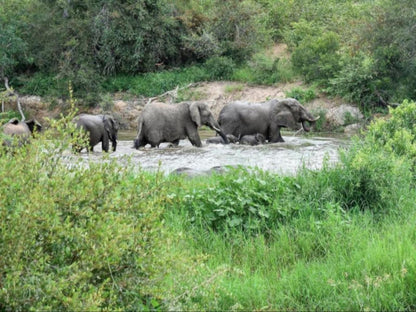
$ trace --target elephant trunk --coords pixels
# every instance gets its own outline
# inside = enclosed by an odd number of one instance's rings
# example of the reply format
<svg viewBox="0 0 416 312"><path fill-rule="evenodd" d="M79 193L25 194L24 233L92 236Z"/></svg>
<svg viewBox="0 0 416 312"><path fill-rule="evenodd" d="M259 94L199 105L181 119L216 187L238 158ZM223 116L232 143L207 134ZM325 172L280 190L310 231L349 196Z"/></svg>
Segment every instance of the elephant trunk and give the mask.
<svg viewBox="0 0 416 312"><path fill-rule="evenodd" d="M229 144L229 141L226 135L222 130L217 122L215 120L211 122L209 126L218 133L219 137L220 135L224 142L224 144Z"/></svg>
<svg viewBox="0 0 416 312"><path fill-rule="evenodd" d="M319 116L316 118L307 118L304 120L302 120L302 126L305 131L308 132L310 131L310 126L311 126L321 117ZM306 122L306 120L309 124L309 127Z"/></svg>

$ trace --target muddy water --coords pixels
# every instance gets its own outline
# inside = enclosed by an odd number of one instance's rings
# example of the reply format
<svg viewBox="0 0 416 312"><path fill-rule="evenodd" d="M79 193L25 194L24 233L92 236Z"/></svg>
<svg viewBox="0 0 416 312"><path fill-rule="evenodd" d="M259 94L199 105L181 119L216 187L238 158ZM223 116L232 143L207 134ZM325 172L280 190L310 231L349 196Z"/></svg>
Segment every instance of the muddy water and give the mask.
<svg viewBox="0 0 416 312"><path fill-rule="evenodd" d="M213 167L230 165L235 166L240 165L248 167L255 167L281 174L293 174L304 165L308 168L315 169L320 169L325 158L331 163L338 162L338 149L348 145L348 139L340 137L315 137L295 136L289 133L283 136L286 142L253 146L233 144L226 145L206 144L204 139L215 134L210 131L200 132L203 143L203 148L193 147L188 140L180 141L179 146L173 148L164 143L158 148L150 148L150 146L137 150L132 148L135 132L119 132L119 139L116 152L110 153L110 158L114 158L123 163L128 158L140 168L147 170L161 170L168 173L178 168L187 167L197 170L208 170ZM100 145L96 145L94 152L89 154L83 151L79 157L85 160L99 161L103 158Z"/></svg>

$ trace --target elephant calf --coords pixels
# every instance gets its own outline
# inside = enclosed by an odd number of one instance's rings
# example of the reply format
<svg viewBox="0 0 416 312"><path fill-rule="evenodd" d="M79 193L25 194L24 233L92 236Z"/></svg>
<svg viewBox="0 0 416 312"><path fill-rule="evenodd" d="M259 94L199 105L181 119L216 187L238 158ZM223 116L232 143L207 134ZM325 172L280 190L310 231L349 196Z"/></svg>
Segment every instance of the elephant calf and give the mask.
<svg viewBox="0 0 416 312"><path fill-rule="evenodd" d="M108 153L109 149L109 141L113 142L112 143L112 147L113 151L116 151L117 142L118 124L112 116L106 115L98 115L82 114L76 117L75 117L73 121L78 129L82 129L84 131L88 134L88 141L89 143L87 149L92 152L95 145L102 141L102 150ZM73 146L74 150L79 153L85 147L81 146Z"/></svg>
<svg viewBox="0 0 416 312"><path fill-rule="evenodd" d="M224 140L221 136L217 136L213 137L206 139L206 143L213 144L226 144ZM231 143L236 143L238 142L238 138L231 134L227 134L226 136L230 144Z"/></svg>
<svg viewBox="0 0 416 312"><path fill-rule="evenodd" d="M239 143L245 145L250 145L254 146L255 145L264 144L266 140L264 135L260 133L258 133L254 135L245 135L240 138Z"/></svg>
<svg viewBox="0 0 416 312"><path fill-rule="evenodd" d="M17 143L16 143L19 147L29 142L31 135L36 131L41 131L42 127L40 123L33 119L25 121L20 121L16 118L14 118L2 126L2 133L4 137L2 144L4 146L12 146L15 138Z"/></svg>

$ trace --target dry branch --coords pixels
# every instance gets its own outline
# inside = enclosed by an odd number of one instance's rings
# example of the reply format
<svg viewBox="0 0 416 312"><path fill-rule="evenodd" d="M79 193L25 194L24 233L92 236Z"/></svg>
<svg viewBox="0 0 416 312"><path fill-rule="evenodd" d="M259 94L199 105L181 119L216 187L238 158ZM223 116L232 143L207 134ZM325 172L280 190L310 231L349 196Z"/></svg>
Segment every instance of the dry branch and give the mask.
<svg viewBox="0 0 416 312"><path fill-rule="evenodd" d="M8 83L8 77L4 77L4 84L6 88L6 89L9 93L9 96L15 96L16 98L18 110L21 115L21 121L24 121L25 119L25 117L23 113L19 97L18 93L16 92L11 88L10 87Z"/></svg>
<svg viewBox="0 0 416 312"><path fill-rule="evenodd" d="M176 86L176 88L172 90L166 92L155 97L152 97L148 99L147 104L148 104L157 99L158 99L162 98L166 96L170 96L170 102L171 104L175 102L175 101L178 96L178 92L179 90L183 90L188 88L197 86L200 84L198 83L191 83L183 87L179 88L179 86Z"/></svg>

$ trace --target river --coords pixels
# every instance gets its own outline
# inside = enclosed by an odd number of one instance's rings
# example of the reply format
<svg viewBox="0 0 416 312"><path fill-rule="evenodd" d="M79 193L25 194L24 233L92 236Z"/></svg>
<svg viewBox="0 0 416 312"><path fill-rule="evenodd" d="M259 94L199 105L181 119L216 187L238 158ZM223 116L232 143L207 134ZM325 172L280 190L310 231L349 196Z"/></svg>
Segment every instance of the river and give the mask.
<svg viewBox="0 0 416 312"><path fill-rule="evenodd" d="M159 148L150 148L150 146L137 150L132 147L136 133L132 131L120 131L118 140L117 151L110 154L110 158L114 158L124 163L128 157L139 168L146 170L160 170L169 173L179 168L187 167L193 170L205 171L214 167L235 166L256 167L280 174L293 174L303 166L312 169L321 169L325 158L330 163L338 162L338 148L347 146L349 141L345 136L311 136L295 135L291 133L283 133L285 143L279 143L251 146L232 144L226 145L205 143L206 138L215 134L210 131L201 131L200 135L203 142L203 147L199 148L192 146L188 140L181 140L178 147L170 147L165 143L161 144ZM103 157L100 144L94 147L94 153L83 152L78 156L87 161L100 161Z"/></svg>

